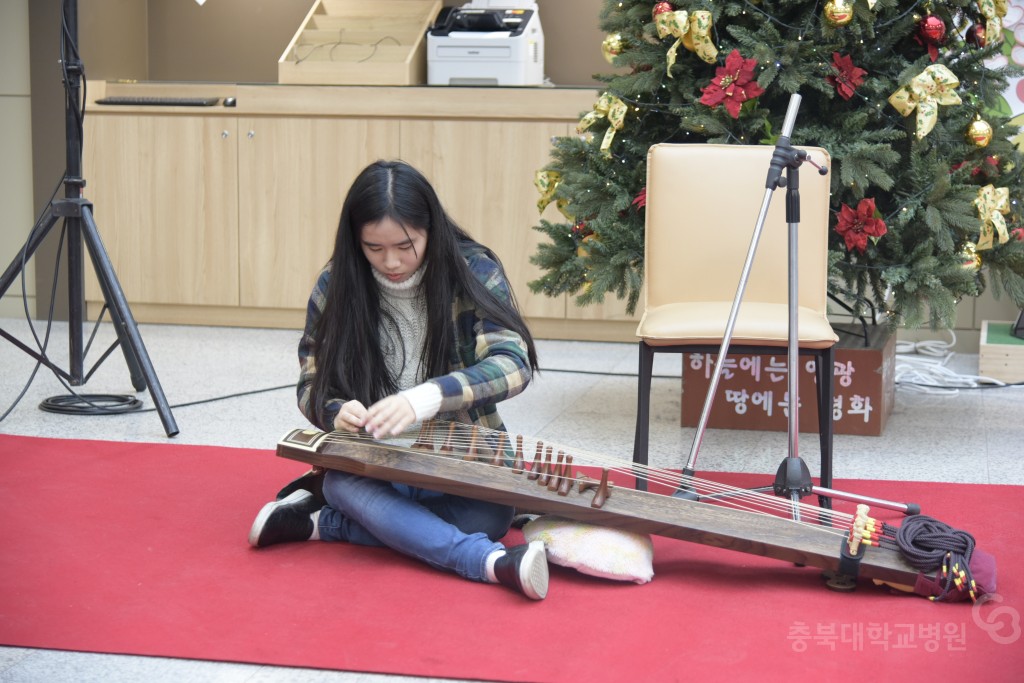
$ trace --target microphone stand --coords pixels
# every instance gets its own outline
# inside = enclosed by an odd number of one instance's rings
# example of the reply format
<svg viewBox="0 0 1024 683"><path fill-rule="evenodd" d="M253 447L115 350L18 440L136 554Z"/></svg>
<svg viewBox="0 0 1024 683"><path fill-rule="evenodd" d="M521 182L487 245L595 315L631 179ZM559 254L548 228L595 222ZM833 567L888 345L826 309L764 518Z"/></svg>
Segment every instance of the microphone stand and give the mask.
<svg viewBox="0 0 1024 683"><path fill-rule="evenodd" d="M791 96L781 133L771 159L765 185L766 189L717 357L702 411L687 461L683 469L684 478L694 476L696 459L709 419L714 398L730 346L741 301L744 294L773 193L778 187L786 188L786 218L788 226L788 338L787 349L789 406L788 415L788 455L778 469L774 486L756 490L772 490L777 495L788 498L793 502L792 513L794 519L800 520L799 500L806 495L817 494L822 508L830 508L832 497L917 515L921 509L915 504L898 503L839 491L822 486L814 486L806 464L799 455L799 422L798 267L798 233L800 217L799 168L805 162L815 166L821 175L827 175L828 169L813 163L806 151L791 146L791 137L802 97L794 92ZM690 499L700 499L691 487L682 484L673 495ZM831 471L823 474L831 483ZM723 497L719 493L706 498Z"/></svg>

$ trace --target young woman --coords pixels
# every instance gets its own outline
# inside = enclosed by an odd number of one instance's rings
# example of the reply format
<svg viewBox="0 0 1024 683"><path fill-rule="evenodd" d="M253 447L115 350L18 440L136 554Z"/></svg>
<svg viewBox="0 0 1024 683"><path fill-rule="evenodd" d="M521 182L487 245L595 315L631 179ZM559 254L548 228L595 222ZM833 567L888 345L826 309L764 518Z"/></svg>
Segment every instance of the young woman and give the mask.
<svg viewBox="0 0 1024 683"><path fill-rule="evenodd" d="M333 255L319 275L308 304L306 327L299 345L298 407L321 430L365 431L377 439L396 435L417 422L435 417L504 430L495 404L524 390L537 366L534 342L518 311L498 258L452 222L427 179L407 163L380 160L366 168L352 184L343 205ZM506 548L498 541L508 530L514 514L510 507L334 471L314 471L286 487L258 513L248 539L255 548L288 541L325 540L387 547L472 580L505 584L533 599L544 599L548 586L548 569L542 544Z"/></svg>

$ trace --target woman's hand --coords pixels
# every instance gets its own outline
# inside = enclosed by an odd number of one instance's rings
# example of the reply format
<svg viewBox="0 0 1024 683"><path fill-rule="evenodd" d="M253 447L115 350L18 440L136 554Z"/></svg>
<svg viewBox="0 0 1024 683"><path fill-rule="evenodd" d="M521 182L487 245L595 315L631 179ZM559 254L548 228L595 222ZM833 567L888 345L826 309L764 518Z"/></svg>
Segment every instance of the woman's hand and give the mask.
<svg viewBox="0 0 1024 683"><path fill-rule="evenodd" d="M415 422L416 416L412 404L403 396L397 394L388 397L372 405L366 412L365 428L367 432L377 439L388 436L395 436L401 433Z"/></svg>
<svg viewBox="0 0 1024 683"><path fill-rule="evenodd" d="M335 418L333 425L335 430L351 432L356 433L365 425L367 416L367 409L359 401L351 400L344 403Z"/></svg>

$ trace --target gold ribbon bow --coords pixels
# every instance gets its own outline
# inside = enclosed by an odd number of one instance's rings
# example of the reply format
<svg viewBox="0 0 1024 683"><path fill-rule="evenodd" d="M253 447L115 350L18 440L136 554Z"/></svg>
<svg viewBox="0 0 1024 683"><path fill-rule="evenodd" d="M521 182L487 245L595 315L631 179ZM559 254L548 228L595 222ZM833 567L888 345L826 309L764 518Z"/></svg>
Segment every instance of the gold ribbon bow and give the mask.
<svg viewBox="0 0 1024 683"><path fill-rule="evenodd" d="M933 129L937 119L939 105L955 105L961 103L961 99L954 90L959 84L958 78L945 65L933 64L911 80L907 86L903 86L889 97L888 102L903 115L907 116L917 109L916 126L916 137L921 140Z"/></svg>
<svg viewBox="0 0 1024 683"><path fill-rule="evenodd" d="M556 208L570 221L574 218L565 210L568 204L567 200L560 198L555 200L555 193L561 181L561 175L558 171L540 170L535 173L534 184L537 189L542 195L537 204L538 212L542 213L551 202L556 200Z"/></svg>
<svg viewBox="0 0 1024 683"><path fill-rule="evenodd" d="M712 13L708 11L698 11L690 12L689 25L689 32L682 37L683 46L695 53L706 63L713 64L717 59L718 51L711 39L712 21Z"/></svg>
<svg viewBox="0 0 1024 683"><path fill-rule="evenodd" d="M1005 187L997 188L990 184L979 189L978 194L974 201L981 221L980 236L977 242L976 251L993 248L993 235L998 232L998 239L1000 244L1006 243L1009 239L1006 223L1003 215L1010 212L1009 198L1009 189Z"/></svg>
<svg viewBox="0 0 1024 683"><path fill-rule="evenodd" d="M606 132L600 148L603 154L610 155L610 147L616 132L623 128L625 116L628 111L628 106L617 97L608 93L603 93L595 104L594 110L585 115L578 124L576 129L577 133L582 133L600 118L607 118L610 125Z"/></svg>
<svg viewBox="0 0 1024 683"><path fill-rule="evenodd" d="M710 38L712 23L712 14L708 11L696 11L689 13L684 10L663 12L654 17L659 38L673 36L677 39L667 52L667 76L672 77L671 70L676 61L678 48L680 45L695 53L706 62L712 64L716 62L718 52Z"/></svg>
<svg viewBox="0 0 1024 683"><path fill-rule="evenodd" d="M1002 19L1006 14L1008 10L1008 4L1007 0L976 0L981 14L986 18L986 45L996 45L1002 42L1003 38L1003 28Z"/></svg>

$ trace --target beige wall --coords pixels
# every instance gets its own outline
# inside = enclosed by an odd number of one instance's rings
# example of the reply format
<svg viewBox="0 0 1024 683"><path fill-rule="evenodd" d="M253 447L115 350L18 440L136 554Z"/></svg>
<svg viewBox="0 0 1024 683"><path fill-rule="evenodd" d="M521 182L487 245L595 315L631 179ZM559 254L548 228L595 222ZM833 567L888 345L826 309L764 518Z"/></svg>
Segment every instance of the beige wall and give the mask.
<svg viewBox="0 0 1024 683"><path fill-rule="evenodd" d="M0 4L0 151L0 225L0 268L5 269L15 258L26 240L34 222L31 135L31 101L28 28L29 24L29 0L3 0ZM0 317L22 316L23 310L21 278L14 282L0 301ZM29 299L29 310L35 312L35 287L33 262L29 261L25 274L25 283Z"/></svg>
<svg viewBox="0 0 1024 683"><path fill-rule="evenodd" d="M208 0L202 7L190 0L84 0L79 6L82 53L92 78L168 81L197 81L261 83L277 81L277 62L313 4L311 0ZM547 75L555 85L594 85L593 74L611 70L601 53L602 34L597 26L602 0L540 0L538 4L545 36L545 63ZM458 6L466 3L456 0L444 0L444 4ZM352 0L369 3L373 0Z"/></svg>
<svg viewBox="0 0 1024 683"><path fill-rule="evenodd" d="M148 21L153 3L136 0L80 0L78 4L80 49L88 78L95 80L150 80L151 76ZM198 7L195 3L179 0L178 5Z"/></svg>

